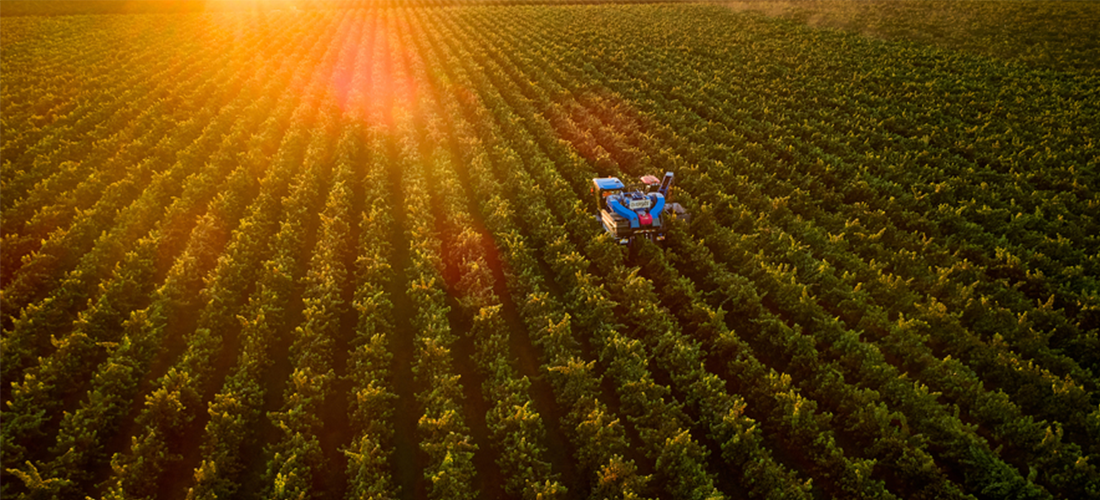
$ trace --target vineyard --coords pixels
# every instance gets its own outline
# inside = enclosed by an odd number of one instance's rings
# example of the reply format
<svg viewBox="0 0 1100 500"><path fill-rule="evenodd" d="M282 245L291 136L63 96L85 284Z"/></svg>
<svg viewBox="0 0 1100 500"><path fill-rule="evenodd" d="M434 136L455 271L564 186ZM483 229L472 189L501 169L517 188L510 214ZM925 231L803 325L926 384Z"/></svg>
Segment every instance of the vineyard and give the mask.
<svg viewBox="0 0 1100 500"><path fill-rule="evenodd" d="M290 498L541 499L1100 498L1100 47L1100 3L1063 2L1074 14L1048 23L1042 2L961 2L904 0L881 13L835 0L816 2L656 3L497 5L279 2L275 8L158 12L3 17L0 209L2 495L6 498L139 499ZM673 195L693 216L673 222L665 242L621 246L594 220L592 178L616 176L625 181L674 171ZM919 37L933 26L967 26L931 42Z"/></svg>

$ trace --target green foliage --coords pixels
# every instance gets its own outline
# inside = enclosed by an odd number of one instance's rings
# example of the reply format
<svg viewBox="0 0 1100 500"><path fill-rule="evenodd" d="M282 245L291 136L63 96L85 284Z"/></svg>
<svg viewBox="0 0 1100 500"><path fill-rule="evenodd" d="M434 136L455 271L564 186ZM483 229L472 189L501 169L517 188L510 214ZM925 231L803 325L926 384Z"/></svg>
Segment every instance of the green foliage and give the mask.
<svg viewBox="0 0 1100 500"><path fill-rule="evenodd" d="M3 496L151 498L182 476L189 498L223 498L256 486L269 497L395 498L410 486L432 498L474 498L498 491L516 498L1090 498L1098 495L1100 280L1095 87L1095 6L1084 3L976 2L949 5L934 1L611 5L435 8L440 2L357 2L193 14L5 18L0 226L2 433ZM596 175L630 179L667 170L676 173L675 199L691 211L691 222L673 220L664 244L622 248L591 220L589 186Z"/></svg>
<svg viewBox="0 0 1100 500"><path fill-rule="evenodd" d="M7 471L15 476L23 482L25 487L29 490L28 498L51 498L57 495L60 489L69 485L67 480L55 478L43 478L35 465L27 460L25 470L21 469L8 469Z"/></svg>
<svg viewBox="0 0 1100 500"><path fill-rule="evenodd" d="M766 1L728 2L729 8L757 12L798 22L814 28L852 31L869 37L889 40L910 41L989 56L1049 69L1095 72L1097 56L1100 50L1095 40L1083 35L1096 29L1100 20L1095 6L1074 2L1009 2L979 1L960 4L931 0L882 1L866 2L821 1L810 3Z"/></svg>

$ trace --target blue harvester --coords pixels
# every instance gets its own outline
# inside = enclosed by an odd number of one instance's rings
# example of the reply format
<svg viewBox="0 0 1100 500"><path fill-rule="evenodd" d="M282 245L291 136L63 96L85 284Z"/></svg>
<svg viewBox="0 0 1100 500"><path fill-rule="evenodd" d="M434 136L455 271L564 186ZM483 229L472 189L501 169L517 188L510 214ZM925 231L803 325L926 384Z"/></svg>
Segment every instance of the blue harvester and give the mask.
<svg viewBox="0 0 1100 500"><path fill-rule="evenodd" d="M654 241L663 241L669 216L687 220L689 214L677 203L671 203L669 192L675 175L667 171L662 181L651 175L640 177L641 185L628 188L616 177L594 178L592 192L595 196L597 211L596 217L607 232L621 243L629 245L637 238L644 238Z"/></svg>

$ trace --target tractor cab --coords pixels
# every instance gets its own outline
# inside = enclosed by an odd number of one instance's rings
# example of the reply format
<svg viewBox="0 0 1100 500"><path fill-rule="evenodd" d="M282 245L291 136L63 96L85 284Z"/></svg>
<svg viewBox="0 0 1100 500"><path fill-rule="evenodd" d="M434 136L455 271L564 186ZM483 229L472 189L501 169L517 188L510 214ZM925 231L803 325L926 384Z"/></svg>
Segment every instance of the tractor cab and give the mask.
<svg viewBox="0 0 1100 500"><path fill-rule="evenodd" d="M607 210L607 197L621 194L625 186L617 177L610 177L608 178L597 178L593 179L594 186L592 191L595 195L596 207L597 211L603 210Z"/></svg>

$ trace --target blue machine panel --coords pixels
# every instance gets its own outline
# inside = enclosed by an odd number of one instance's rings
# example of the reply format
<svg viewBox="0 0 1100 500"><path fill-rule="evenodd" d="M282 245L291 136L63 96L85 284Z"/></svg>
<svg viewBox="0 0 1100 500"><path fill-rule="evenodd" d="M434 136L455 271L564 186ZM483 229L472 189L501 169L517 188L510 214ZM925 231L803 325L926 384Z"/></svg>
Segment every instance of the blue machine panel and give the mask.
<svg viewBox="0 0 1100 500"><path fill-rule="evenodd" d="M624 207L617 196L613 196L608 198L608 205L616 214L629 220L630 226L633 229L638 229L640 226L639 217L634 211Z"/></svg>
<svg viewBox="0 0 1100 500"><path fill-rule="evenodd" d="M662 194L658 193L653 195L656 199L655 203L649 212L650 215L653 219L653 226L660 226L661 214L665 206L665 198Z"/></svg>
<svg viewBox="0 0 1100 500"><path fill-rule="evenodd" d="M615 177L611 177L609 178L598 178L594 179L596 186L601 190L606 190L623 189L624 187L623 183L619 179Z"/></svg>

